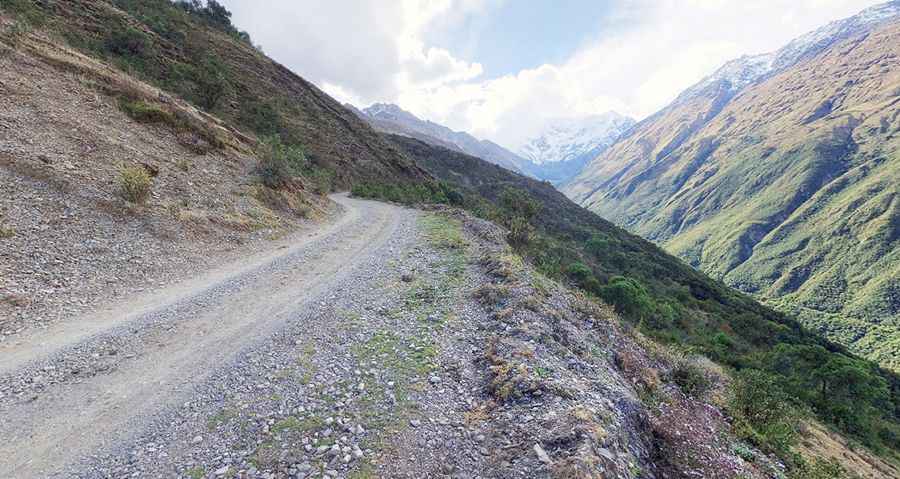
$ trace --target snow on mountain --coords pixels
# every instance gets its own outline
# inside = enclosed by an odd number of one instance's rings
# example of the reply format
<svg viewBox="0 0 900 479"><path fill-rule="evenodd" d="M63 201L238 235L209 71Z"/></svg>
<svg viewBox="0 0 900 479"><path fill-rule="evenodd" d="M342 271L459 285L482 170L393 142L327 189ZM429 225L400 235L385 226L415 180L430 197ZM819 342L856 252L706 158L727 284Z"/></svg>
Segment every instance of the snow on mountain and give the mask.
<svg viewBox="0 0 900 479"><path fill-rule="evenodd" d="M556 120L549 122L540 135L526 142L518 151L519 155L538 165L574 160L588 153L607 147L612 144L629 128L634 124L634 120L612 112L583 118Z"/></svg>
<svg viewBox="0 0 900 479"><path fill-rule="evenodd" d="M734 94L748 85L773 74L795 65L805 59L813 56L832 45L847 38L869 29L878 24L900 16L900 0L895 0L871 7L854 16L832 22L820 28L800 36L775 52L757 55L748 55L728 62L712 74L679 95L675 103L694 97L712 87L716 87L724 84Z"/></svg>

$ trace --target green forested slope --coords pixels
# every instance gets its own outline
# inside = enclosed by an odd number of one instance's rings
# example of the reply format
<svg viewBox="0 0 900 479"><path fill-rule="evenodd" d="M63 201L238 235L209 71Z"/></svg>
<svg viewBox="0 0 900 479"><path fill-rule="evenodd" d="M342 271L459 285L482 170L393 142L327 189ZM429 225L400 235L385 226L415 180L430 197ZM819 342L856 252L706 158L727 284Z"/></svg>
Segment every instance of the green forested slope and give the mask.
<svg viewBox="0 0 900 479"><path fill-rule="evenodd" d="M896 21L839 43L731 97L725 89L711 89L689 100L672 106L640 124L630 136L596 159L566 192L585 207L657 243L713 277L766 300L854 350L895 369L900 367L900 192L900 22Z"/></svg>

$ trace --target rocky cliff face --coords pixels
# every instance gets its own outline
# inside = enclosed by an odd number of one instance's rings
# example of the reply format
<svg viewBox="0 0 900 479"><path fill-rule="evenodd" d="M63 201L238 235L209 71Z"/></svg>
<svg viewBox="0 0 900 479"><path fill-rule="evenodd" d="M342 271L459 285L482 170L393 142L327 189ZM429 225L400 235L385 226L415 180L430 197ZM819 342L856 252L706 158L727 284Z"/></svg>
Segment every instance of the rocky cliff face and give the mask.
<svg viewBox="0 0 900 479"><path fill-rule="evenodd" d="M890 2L803 36L774 54L736 60L682 94L674 103L636 126L625 138L594 160L565 190L568 195L590 209L661 244L700 269L740 289L757 294L856 350L896 369L900 364L897 346L900 342L900 247L900 54L900 2Z"/></svg>

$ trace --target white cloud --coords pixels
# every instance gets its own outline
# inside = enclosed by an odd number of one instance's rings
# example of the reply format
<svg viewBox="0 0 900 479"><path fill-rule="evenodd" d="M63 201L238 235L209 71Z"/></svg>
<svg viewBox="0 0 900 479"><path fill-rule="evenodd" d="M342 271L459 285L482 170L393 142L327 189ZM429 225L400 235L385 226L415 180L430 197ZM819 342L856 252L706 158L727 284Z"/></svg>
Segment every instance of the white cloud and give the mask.
<svg viewBox="0 0 900 479"><path fill-rule="evenodd" d="M269 1L264 8L249 0L229 0L237 21L273 56L340 99L362 105L377 101L394 102L422 117L514 147L541 127L546 119L606 112L612 109L641 119L670 102L677 94L734 57L774 50L799 35L836 19L848 16L880 0L771 0L747 2L742 0L622 0L611 16L598 23L597 40L583 46L561 64L548 64L498 78L482 78L482 65L459 59L450 51L426 45L422 40L427 29L445 27L470 15L488 15L499 0L336 0L310 8L298 8L295 2L280 0Z"/></svg>
<svg viewBox="0 0 900 479"><path fill-rule="evenodd" d="M261 44L269 55L343 101L355 100L366 103L378 100L392 101L404 89L426 90L445 83L470 80L482 74L481 65L456 59L449 51L427 46L420 40L426 28L438 21L443 22L481 9L483 0L336 0L325 2L298 2L290 0L224 0L224 4L233 12L235 23L250 33L256 43Z"/></svg>

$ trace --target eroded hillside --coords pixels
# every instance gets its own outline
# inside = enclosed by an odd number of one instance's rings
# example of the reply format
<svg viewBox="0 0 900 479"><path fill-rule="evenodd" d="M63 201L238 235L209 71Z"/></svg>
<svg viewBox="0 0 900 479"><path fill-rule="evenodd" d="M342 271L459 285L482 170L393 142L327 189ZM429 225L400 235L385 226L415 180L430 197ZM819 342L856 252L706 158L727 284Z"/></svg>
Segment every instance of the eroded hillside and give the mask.
<svg viewBox="0 0 900 479"><path fill-rule="evenodd" d="M95 301L124 295L147 286L143 282L164 283L246 250L242 244L285 234L300 225L329 214L325 194L358 178L420 179L426 175L399 151L335 101L235 36L165 2L40 2L18 1L3 2L0 30L0 172L4 186L0 195L0 228L4 249L0 273L0 334L5 336L82 311ZM136 180L142 185L140 199L126 195ZM296 164L284 165L286 152L293 152ZM269 155L283 163L264 163ZM298 176L288 181L288 169Z"/></svg>
<svg viewBox="0 0 900 479"><path fill-rule="evenodd" d="M167 0L74 0L36 4L44 28L57 31L71 44L86 53L103 58L137 76L186 99L250 133L262 136L279 135L284 142L302 144L311 160L334 175L335 184L346 187L354 179L373 177L391 178L402 177L416 178L422 176L412 163L351 112L303 78L267 57L232 27L179 9Z"/></svg>

